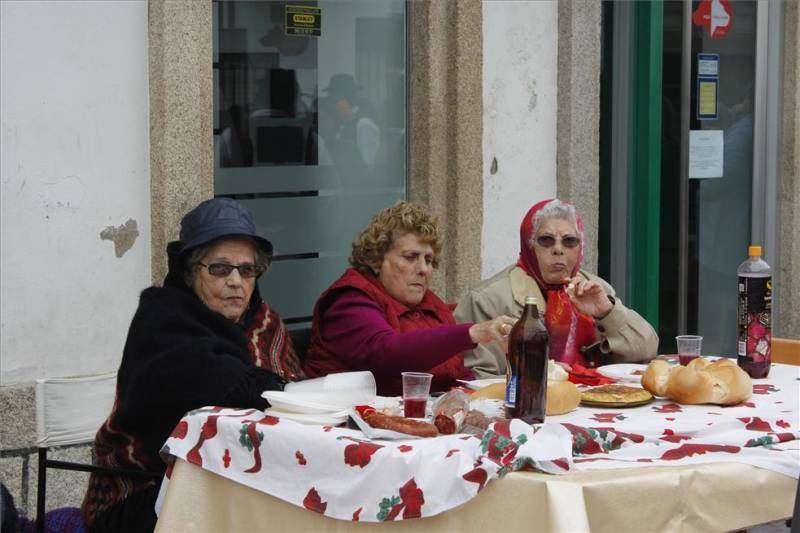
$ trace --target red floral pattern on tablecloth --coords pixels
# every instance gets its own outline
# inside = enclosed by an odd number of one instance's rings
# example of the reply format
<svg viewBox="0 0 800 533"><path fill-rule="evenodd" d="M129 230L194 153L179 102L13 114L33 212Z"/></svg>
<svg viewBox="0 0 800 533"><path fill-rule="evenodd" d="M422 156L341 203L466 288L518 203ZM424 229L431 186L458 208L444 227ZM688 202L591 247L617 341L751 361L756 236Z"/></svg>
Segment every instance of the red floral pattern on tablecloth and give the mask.
<svg viewBox="0 0 800 533"><path fill-rule="evenodd" d="M519 420L495 424L479 438L461 435L402 441L372 441L359 431L339 427L303 425L256 411L208 407L188 413L178 424L162 450L167 464L178 458L301 507L342 520L375 522L432 516L462 504L476 496L485 486L510 472L530 469L555 474L578 470L608 469L734 461L769 469L797 478L800 474L800 368L777 365L767 379L755 381L753 398L739 405L723 408L705 405L680 405L664 399L637 408L607 410L583 407L564 415L548 417L547 423L535 429ZM170 482L163 481L161 499Z"/></svg>
<svg viewBox="0 0 800 533"><path fill-rule="evenodd" d="M402 519L417 518L421 518L421 509L424 502L423 492L418 488L413 478L403 485L399 490L399 496L394 496L384 497L381 501L380 506L380 510L376 516L378 521L390 521L395 520L399 515L402 510Z"/></svg>
<svg viewBox="0 0 800 533"><path fill-rule="evenodd" d="M306 509L314 511L323 514L325 513L327 506L327 502L323 502L320 496L313 486L308 492L306 496L303 500L303 505Z"/></svg>
<svg viewBox="0 0 800 533"><path fill-rule="evenodd" d="M691 436L687 435L683 435L677 434L671 429L664 429L664 433L660 440L676 443L678 443L684 440L688 440L692 438Z"/></svg>
<svg viewBox="0 0 800 533"><path fill-rule="evenodd" d="M478 491L480 491L484 486L488 478L488 474L487 471L479 467L481 465L476 464L474 468L462 476L464 480L478 484Z"/></svg>
<svg viewBox="0 0 800 533"><path fill-rule="evenodd" d="M363 468L368 465L373 454L383 447L369 441L354 439L347 437L343 437L346 439L355 441L355 443L347 445L344 451L344 463L350 466L357 466Z"/></svg>
<svg viewBox="0 0 800 533"><path fill-rule="evenodd" d="M714 462L742 462L795 477L800 476L800 406L800 366L774 365L767 379L753 380L753 397L735 406L682 405L667 399L657 399L648 405L622 410L583 407L571 413L546 419L550 423L560 422L570 429L574 440L574 470L626 468L641 466L691 464ZM627 435L637 435L619 443ZM624 413L625 418L617 417L615 413Z"/></svg>
<svg viewBox="0 0 800 533"><path fill-rule="evenodd" d="M681 405L674 403L666 403L652 407L654 411L660 413L678 413L683 412Z"/></svg>
<svg viewBox="0 0 800 533"><path fill-rule="evenodd" d="M753 388L753 394L762 395L768 395L780 392L780 389L776 388L773 384L769 383L754 383Z"/></svg>
<svg viewBox="0 0 800 533"><path fill-rule="evenodd" d="M313 511L343 520L370 521L402 520L435 515L472 499L488 482L514 470L531 468L550 473L567 472L570 467L571 439L568 431L558 424L547 426L535 432L532 427L518 420L499 423L481 439L463 435L450 435L436 438L392 441L371 441L359 431L339 427L304 425L251 410L207 408L190 413L181 421L186 427L184 438L170 438L162 452L191 462L205 469Z"/></svg>
<svg viewBox="0 0 800 533"><path fill-rule="evenodd" d="M188 422L182 420L182 421L178 423L172 432L171 437L179 439L184 439L187 433L188 429Z"/></svg>
<svg viewBox="0 0 800 533"><path fill-rule="evenodd" d="M666 451L660 459L672 461L699 454L714 453L720 452L729 453L738 453L741 449L736 446L732 446L712 444L683 444L676 448Z"/></svg>

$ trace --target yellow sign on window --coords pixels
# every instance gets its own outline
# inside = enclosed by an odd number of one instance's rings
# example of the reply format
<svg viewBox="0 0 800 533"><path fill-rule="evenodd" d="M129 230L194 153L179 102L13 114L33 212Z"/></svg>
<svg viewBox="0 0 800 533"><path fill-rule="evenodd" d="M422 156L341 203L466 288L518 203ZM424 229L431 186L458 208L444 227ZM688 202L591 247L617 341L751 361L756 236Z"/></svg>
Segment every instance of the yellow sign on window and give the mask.
<svg viewBox="0 0 800 533"><path fill-rule="evenodd" d="M315 36L319 37L321 34L321 8L317 7L298 6L288 5L285 8L285 31L286 35L302 36Z"/></svg>
<svg viewBox="0 0 800 533"><path fill-rule="evenodd" d="M700 80L698 83L698 118L717 118L717 80L713 79L709 79L707 80Z"/></svg>

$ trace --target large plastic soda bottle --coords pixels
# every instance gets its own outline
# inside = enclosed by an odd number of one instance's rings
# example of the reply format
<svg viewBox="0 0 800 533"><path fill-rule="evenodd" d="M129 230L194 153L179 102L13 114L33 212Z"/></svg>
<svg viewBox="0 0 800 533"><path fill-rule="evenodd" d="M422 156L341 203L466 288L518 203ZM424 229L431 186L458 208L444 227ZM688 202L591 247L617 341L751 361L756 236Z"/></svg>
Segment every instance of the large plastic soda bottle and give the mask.
<svg viewBox="0 0 800 533"><path fill-rule="evenodd" d="M509 333L508 356L508 372L506 389L505 410L506 418L518 418L530 424L544 422L546 408L547 372L549 349L549 335L540 317L535 297L526 297L522 315Z"/></svg>
<svg viewBox="0 0 800 533"><path fill-rule="evenodd" d="M772 272L770 267L761 257L762 251L761 246L750 245L748 249L748 258L738 267L738 313L737 317L738 335L738 364L753 378L763 378L768 375L771 363L771 315L772 293Z"/></svg>

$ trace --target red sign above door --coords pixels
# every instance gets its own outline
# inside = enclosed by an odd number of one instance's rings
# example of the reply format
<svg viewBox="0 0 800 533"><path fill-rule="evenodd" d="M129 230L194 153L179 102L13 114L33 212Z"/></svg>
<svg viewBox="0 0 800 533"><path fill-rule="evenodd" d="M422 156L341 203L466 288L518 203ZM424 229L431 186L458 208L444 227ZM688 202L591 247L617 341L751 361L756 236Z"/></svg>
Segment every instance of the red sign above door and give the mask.
<svg viewBox="0 0 800 533"><path fill-rule="evenodd" d="M726 36L732 24L733 16L733 10L730 0L702 0L697 9L693 12L692 19L693 23L698 26L708 26L711 38L722 38Z"/></svg>

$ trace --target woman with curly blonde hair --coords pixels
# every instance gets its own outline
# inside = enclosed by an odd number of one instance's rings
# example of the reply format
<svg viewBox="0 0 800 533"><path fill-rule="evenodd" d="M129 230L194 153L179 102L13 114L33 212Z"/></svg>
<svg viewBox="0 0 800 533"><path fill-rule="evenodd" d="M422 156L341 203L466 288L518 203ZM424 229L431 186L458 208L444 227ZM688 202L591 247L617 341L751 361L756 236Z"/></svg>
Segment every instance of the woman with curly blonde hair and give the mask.
<svg viewBox="0 0 800 533"><path fill-rule="evenodd" d="M438 221L418 205L401 201L379 212L353 242L349 269L322 294L314 308L311 344L305 359L304 370L309 377L354 370L369 370L375 375L380 395L399 395L402 389L400 375L404 371L425 371L433 374L432 392L448 390L457 379L470 379L474 376L464 365L462 352L492 341L505 342L513 320L504 315L482 323L455 324L451 308L428 288L441 251Z"/></svg>

